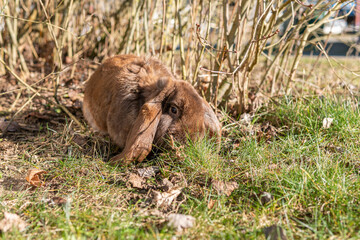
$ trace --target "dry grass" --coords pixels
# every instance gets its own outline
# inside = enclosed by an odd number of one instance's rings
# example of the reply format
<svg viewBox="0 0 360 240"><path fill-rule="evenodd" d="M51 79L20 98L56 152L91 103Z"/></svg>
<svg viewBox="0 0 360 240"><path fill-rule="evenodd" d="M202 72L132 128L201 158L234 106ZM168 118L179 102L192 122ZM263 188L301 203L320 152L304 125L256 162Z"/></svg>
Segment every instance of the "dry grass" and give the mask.
<svg viewBox="0 0 360 240"><path fill-rule="evenodd" d="M289 239L317 238L359 239L359 145L358 104L360 83L358 59L321 57L302 58L302 49L321 24L309 25L309 21L319 16L318 11L325 13L330 4L323 0L311 8L302 6L300 1L255 1L263 5L250 4L253 1L217 2L193 1L192 6L183 1L108 1L53 1L1 0L0 27L5 24L0 36L0 130L0 220L6 211L18 214L29 225L24 232L12 231L0 235L2 239L49 238L59 239L90 238L110 239L119 238L171 238L177 233L166 225L166 216L170 213L190 214L196 218L196 226L183 232L179 238L202 239L225 238L264 239L263 229L274 224L282 227ZM211 141L192 143L175 151L155 154L142 164L113 168L105 162L118 151L107 136L96 135L86 128L81 111L83 84L104 58L118 53L128 53L153 55L162 59L179 77L191 82L206 98L223 111L224 134L220 153ZM171 184L182 189L170 206L160 208L154 201L154 192L165 193ZM161 169L156 175L144 180L140 189L129 180L140 168L156 165ZM46 170L44 187L37 188L30 186L24 177L31 167ZM240 186L229 196L220 195L214 186L214 181L236 182ZM291 23L283 35L278 35L277 30L286 17L290 19L300 17L300 21ZM324 117L334 117L333 127L325 131L321 126ZM265 203L262 197L263 192L271 193L272 201ZM238 116L246 110L250 115ZM60 197L66 204L57 204ZM273 9L276 15L267 15Z"/></svg>
<svg viewBox="0 0 360 240"><path fill-rule="evenodd" d="M298 68L305 46L309 44L322 50L328 43L328 35L323 42L316 39L324 39L321 27L335 17L340 9L352 1L319 1L313 5L307 5L299 1L283 1L279 0L263 1L212 1L209 5L203 1L194 1L190 4L186 1L175 0L175 2L142 0L135 1L77 1L69 0L59 1L10 1L2 0L0 4L0 17L4 26L0 39L2 60L0 73L5 73L6 68L9 73L18 75L17 81L28 82L35 78L40 79L47 78L52 81L55 101L49 103L56 104L76 121L76 120L58 99L58 90L61 89L60 79L65 71L71 71L71 78L80 71L79 66L99 63L106 57L121 53L133 53L139 55L150 55L159 57L181 78L194 84L207 100L218 106L231 108L237 113L254 110L254 102L261 94L271 96L293 93L293 84L303 77ZM34 93L41 96L41 90L33 86ZM33 72L41 72L40 76L33 76ZM263 54L266 58L266 64L262 64ZM349 72L358 70L349 68Z"/></svg>
<svg viewBox="0 0 360 240"><path fill-rule="evenodd" d="M332 92L342 96L343 100L337 100L329 97L325 77L331 68L313 73L314 79L323 78L325 97L302 97L273 98L274 102L254 113L250 123L244 119L236 121L224 113L224 134L220 154L216 153L217 146L207 141L192 144L173 152L167 152L153 156L143 163L125 168L121 166L116 168L107 165L106 160L117 151L106 136L93 135L90 131L84 131L62 112L47 104L35 101L16 117L11 129L6 136L0 139L1 165L0 190L1 210L18 214L27 222L28 226L25 232L12 231L1 235L3 239L46 238L170 238L176 233L166 226L166 216L173 212L193 215L196 219L196 226L182 233L183 238L239 238L253 239L264 238L263 229L274 224L281 226L289 238L358 238L359 213L356 206L359 197L358 124L359 109L356 100L343 85L333 83ZM175 186L181 187L181 193L170 207L158 207L153 199L153 191L166 192L165 178ZM134 187L131 181L131 174L138 174L139 169L154 165L160 167L160 172L143 182L141 188ZM38 188L31 187L25 180L26 172L32 168L47 170L44 176L45 186ZM236 181L240 186L228 197L219 195L213 185L214 180ZM76 107L78 99L63 95L62 101L68 101L67 107L81 120L81 109ZM321 130L323 117L335 118L332 129ZM269 203L262 204L262 192L269 192L274 200ZM16 93L9 94L0 97L7 109L12 102L3 101L11 96L15 99ZM299 66L309 67L315 59L308 59ZM57 206L56 198L62 198L67 204ZM353 93L358 93L359 81L354 83ZM341 60L350 66L352 61ZM19 103L27 100L20 96ZM61 85L68 79L60 80Z"/></svg>

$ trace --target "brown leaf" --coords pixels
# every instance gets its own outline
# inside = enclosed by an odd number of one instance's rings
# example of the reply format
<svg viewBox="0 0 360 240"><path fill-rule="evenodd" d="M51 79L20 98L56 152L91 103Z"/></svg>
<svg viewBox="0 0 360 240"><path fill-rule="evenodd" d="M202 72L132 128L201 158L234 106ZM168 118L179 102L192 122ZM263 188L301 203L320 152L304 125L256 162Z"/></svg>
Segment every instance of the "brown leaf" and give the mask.
<svg viewBox="0 0 360 240"><path fill-rule="evenodd" d="M168 226L176 229L177 232L180 232L187 228L190 228L194 226L195 224L195 218L189 215L177 214L171 213L167 218L168 222Z"/></svg>
<svg viewBox="0 0 360 240"><path fill-rule="evenodd" d="M54 197L51 199L43 199L42 201L50 206L56 206L54 205L61 206L65 205L68 201L65 199L61 197Z"/></svg>
<svg viewBox="0 0 360 240"><path fill-rule="evenodd" d="M79 145L80 147L84 147L87 143L88 139L87 137L79 134L74 134L72 141Z"/></svg>
<svg viewBox="0 0 360 240"><path fill-rule="evenodd" d="M213 188L216 190L219 195L223 195L230 196L233 191L238 188L238 183L234 182L235 181L229 182L228 182L217 180L213 180L212 183Z"/></svg>
<svg viewBox="0 0 360 240"><path fill-rule="evenodd" d="M329 129L330 128L332 124L334 119L332 118L324 118L322 124L323 124L323 128L325 129Z"/></svg>
<svg viewBox="0 0 360 240"><path fill-rule="evenodd" d="M47 173L47 172L43 170L33 169L29 169L27 174L26 179L32 186L39 187L43 186L45 183L40 179L42 175L43 174Z"/></svg>
<svg viewBox="0 0 360 240"><path fill-rule="evenodd" d="M20 231L24 231L27 225L25 221L24 221L16 214L5 212L4 213L4 217L0 222L0 228L1 232L6 232L14 228L16 228Z"/></svg>
<svg viewBox="0 0 360 240"><path fill-rule="evenodd" d="M68 94L69 98L73 101L80 100L83 98L78 94L80 93L74 90L70 89L68 92Z"/></svg>
<svg viewBox="0 0 360 240"><path fill-rule="evenodd" d="M266 192L260 192L257 196L260 200L261 204L264 205L272 201L274 198L270 193Z"/></svg>
<svg viewBox="0 0 360 240"><path fill-rule="evenodd" d="M132 173L131 173L129 177L129 182L131 183L132 187L137 188L141 188L139 189L143 188L143 184L145 183L145 179L144 179L136 174Z"/></svg>
<svg viewBox="0 0 360 240"><path fill-rule="evenodd" d="M145 217L152 216L162 218L164 218L164 213L157 209L140 208L139 212L137 214L138 216Z"/></svg>
<svg viewBox="0 0 360 240"><path fill-rule="evenodd" d="M159 207L166 207L170 206L173 201L180 195L182 188L175 188L165 192L153 191L153 202Z"/></svg>
<svg viewBox="0 0 360 240"><path fill-rule="evenodd" d="M39 131L39 127L34 125L29 125L21 123L19 123L20 128L24 130L34 132Z"/></svg>
<svg viewBox="0 0 360 240"><path fill-rule="evenodd" d="M174 184L171 182L170 182L168 178L163 178L165 179L162 179L160 188L162 189L160 190L167 191L168 191L174 187Z"/></svg>
<svg viewBox="0 0 360 240"><path fill-rule="evenodd" d="M66 204L67 202L67 200L61 197L53 197L51 200L54 205L56 205L61 206Z"/></svg>
<svg viewBox="0 0 360 240"><path fill-rule="evenodd" d="M331 143L329 144L326 146L325 145L325 150L329 151L330 152L334 153L338 152L339 153L343 153L345 150L341 147L335 146L335 145Z"/></svg>
<svg viewBox="0 0 360 240"><path fill-rule="evenodd" d="M3 133L6 129L6 131L11 132L15 132L19 130L20 128L19 124L17 122L13 121L10 124L10 121L3 117L1 118L0 119L0 129Z"/></svg>
<svg viewBox="0 0 360 240"><path fill-rule="evenodd" d="M209 200L211 201L209 201L207 207L209 208L207 209L212 209L214 206L216 201L212 199Z"/></svg>
<svg viewBox="0 0 360 240"><path fill-rule="evenodd" d="M158 166L152 166L148 167L139 169L137 169L138 174L142 177L146 178L150 178L155 176L160 170Z"/></svg>
<svg viewBox="0 0 360 240"><path fill-rule="evenodd" d="M24 117L27 118L31 118L38 119L48 121L52 120L50 119L52 118L48 115L35 111L29 113Z"/></svg>
<svg viewBox="0 0 360 240"><path fill-rule="evenodd" d="M170 182L174 185L178 186L185 187L187 186L187 182L186 178L183 173L177 172L176 172L169 176L169 178Z"/></svg>

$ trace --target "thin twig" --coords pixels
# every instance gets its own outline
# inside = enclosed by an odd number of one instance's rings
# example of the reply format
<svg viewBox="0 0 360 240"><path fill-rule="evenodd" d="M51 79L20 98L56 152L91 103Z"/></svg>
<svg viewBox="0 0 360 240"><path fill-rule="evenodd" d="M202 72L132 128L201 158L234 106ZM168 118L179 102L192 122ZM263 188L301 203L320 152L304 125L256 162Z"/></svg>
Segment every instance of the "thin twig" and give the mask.
<svg viewBox="0 0 360 240"><path fill-rule="evenodd" d="M160 49L159 53L160 57L162 56L164 41L164 33L166 17L166 1L164 0L162 2L163 6L163 10L162 25L161 33L160 44Z"/></svg>
<svg viewBox="0 0 360 240"><path fill-rule="evenodd" d="M178 23L178 33L180 48L181 69L182 77L183 80L186 80L186 73L185 60L184 47L182 34L182 30L181 17L179 7L179 0L175 0L175 6L177 15Z"/></svg>
<svg viewBox="0 0 360 240"><path fill-rule="evenodd" d="M3 137L7 134L8 130L8 128L14 120L17 115L32 101L34 97L38 95L38 92L37 92L31 96L25 103L25 104L21 105L23 106L18 109L18 110L11 118L8 122L7 126L5 128L2 133L2 137Z"/></svg>
<svg viewBox="0 0 360 240"><path fill-rule="evenodd" d="M304 4L302 1L298 0L294 0L294 1L303 6L311 9L313 6L313 4Z"/></svg>
<svg viewBox="0 0 360 240"><path fill-rule="evenodd" d="M280 30L278 28L276 31L272 33L267 36L265 36L259 39L252 40L252 42L256 42L268 39L279 33Z"/></svg>
<svg viewBox="0 0 360 240"><path fill-rule="evenodd" d="M236 50L231 50L225 49L227 50L221 50L214 48L211 44L207 43L207 42L202 36L201 38L200 31L200 24L196 24L196 35L198 40L200 44L206 48L207 47L208 47L213 50L217 52L231 52L236 53Z"/></svg>
<svg viewBox="0 0 360 240"><path fill-rule="evenodd" d="M8 67L4 61L0 58L0 63L2 63L12 76L13 76L22 84L29 90L33 92L35 96L39 96L41 98L45 100L49 103L60 108L76 123L80 126L82 130L85 130L86 128L80 122L67 108L60 104L57 104L52 101L46 97L42 96L39 92L29 85L24 81L14 72Z"/></svg>

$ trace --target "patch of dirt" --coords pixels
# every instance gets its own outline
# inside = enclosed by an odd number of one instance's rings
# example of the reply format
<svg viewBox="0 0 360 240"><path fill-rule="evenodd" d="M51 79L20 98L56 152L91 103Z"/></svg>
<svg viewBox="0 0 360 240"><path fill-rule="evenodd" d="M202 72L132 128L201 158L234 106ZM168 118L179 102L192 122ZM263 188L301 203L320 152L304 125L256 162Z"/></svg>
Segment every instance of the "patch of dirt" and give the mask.
<svg viewBox="0 0 360 240"><path fill-rule="evenodd" d="M3 191L16 191L16 192L20 191L24 191L32 188L21 176L17 175L13 176L5 176L1 179L0 180L0 189L3 189Z"/></svg>

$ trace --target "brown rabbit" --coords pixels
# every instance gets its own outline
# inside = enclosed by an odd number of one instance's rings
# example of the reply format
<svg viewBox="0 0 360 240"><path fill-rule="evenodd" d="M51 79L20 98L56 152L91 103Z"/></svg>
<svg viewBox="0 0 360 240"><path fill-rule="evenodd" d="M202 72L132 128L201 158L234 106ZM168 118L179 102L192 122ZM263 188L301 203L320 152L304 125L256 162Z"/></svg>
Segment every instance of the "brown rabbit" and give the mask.
<svg viewBox="0 0 360 240"><path fill-rule="evenodd" d="M153 143L163 145L165 138L171 136L178 141L183 141L187 135L193 139L202 138L207 131L211 135L221 136L221 125L213 111L206 101L204 101L189 83L176 79L165 66L154 58L144 58L133 55L119 55L107 59L93 74L86 84L83 108L84 115L89 124L96 130L109 134L112 140L124 150L110 160L115 163L137 160L141 161L150 153Z"/></svg>

